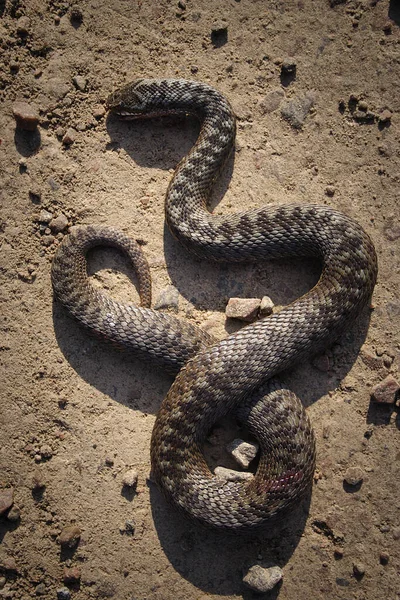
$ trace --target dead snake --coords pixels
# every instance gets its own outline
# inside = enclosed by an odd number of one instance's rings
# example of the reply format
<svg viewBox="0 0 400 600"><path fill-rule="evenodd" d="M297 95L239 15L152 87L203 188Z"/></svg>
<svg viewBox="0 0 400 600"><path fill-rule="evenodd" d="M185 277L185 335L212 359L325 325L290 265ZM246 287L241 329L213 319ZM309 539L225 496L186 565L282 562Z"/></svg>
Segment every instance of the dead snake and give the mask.
<svg viewBox="0 0 400 600"><path fill-rule="evenodd" d="M223 216L210 214L207 206L213 183L234 145L236 129L234 111L223 95L206 84L176 79L140 79L111 94L107 101L107 108L121 117L140 118L178 113L195 115L201 123L200 134L194 146L178 165L168 188L165 205L166 219L172 234L187 248L197 255L214 261L241 262L292 256L318 257L322 264L321 278L313 289L285 308L219 341L190 323L150 309L150 277L141 249L123 234L106 227L79 227L63 240L52 263L52 281L56 295L83 324L106 337L133 350L140 356L160 363L177 376L159 411L152 434L151 455L153 477L169 500L187 515L216 528L239 532L260 525L283 509L293 505L310 485L315 465L314 437L303 407L295 395L270 381L276 374L332 343L353 321L370 299L377 276L376 254L370 238L356 222L332 208L315 205L270 206ZM224 481L211 474L201 451L203 442L214 424L234 409L260 442L261 455L255 477L249 481ZM119 303L93 287L87 276L85 254L90 247L104 244L115 245L127 251L139 271L139 289L143 306Z"/></svg>

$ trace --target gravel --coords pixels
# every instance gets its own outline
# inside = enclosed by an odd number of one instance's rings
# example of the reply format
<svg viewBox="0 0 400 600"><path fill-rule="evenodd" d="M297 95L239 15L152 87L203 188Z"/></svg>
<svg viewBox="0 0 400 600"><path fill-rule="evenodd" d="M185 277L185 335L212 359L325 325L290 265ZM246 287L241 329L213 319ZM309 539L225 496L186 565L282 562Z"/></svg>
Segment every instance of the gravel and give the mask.
<svg viewBox="0 0 400 600"><path fill-rule="evenodd" d="M174 286L170 285L160 291L160 292L154 306L155 310L164 309L171 309L177 312L179 305L179 292Z"/></svg>

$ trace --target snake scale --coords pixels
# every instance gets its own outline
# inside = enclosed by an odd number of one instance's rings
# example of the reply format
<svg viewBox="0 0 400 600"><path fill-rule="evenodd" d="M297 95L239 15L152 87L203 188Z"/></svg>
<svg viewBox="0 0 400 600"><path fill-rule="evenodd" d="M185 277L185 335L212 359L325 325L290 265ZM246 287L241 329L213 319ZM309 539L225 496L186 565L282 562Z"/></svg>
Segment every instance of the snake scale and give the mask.
<svg viewBox="0 0 400 600"><path fill-rule="evenodd" d="M152 434L151 457L153 477L167 498L188 516L218 529L240 532L261 525L280 511L296 503L309 487L315 466L314 437L303 407L294 394L281 388L273 379L276 374L328 346L351 324L370 299L377 277L376 254L370 238L354 220L327 206L301 205L270 206L224 216L211 214L207 208L212 186L234 145L236 126L233 110L223 95L204 83L174 79L140 79L114 92L107 100L108 109L122 118L145 118L175 113L196 115L201 125L199 137L193 147L177 166L166 194L165 210L168 227L182 245L200 257L215 261L244 262L285 257L317 257L323 266L317 286L287 307L219 341L190 323L150 309L150 275L140 247L121 233L106 227L78 227L62 240L52 264L52 281L56 295L81 322L101 335L133 350L140 356L158 363L177 375L158 413ZM233 409L260 441L261 454L255 477L247 481L224 481L211 474L202 453L202 444L213 425ZM92 286L86 272L86 252L90 247L103 244L118 246L128 253L139 273L140 306L119 303Z"/></svg>

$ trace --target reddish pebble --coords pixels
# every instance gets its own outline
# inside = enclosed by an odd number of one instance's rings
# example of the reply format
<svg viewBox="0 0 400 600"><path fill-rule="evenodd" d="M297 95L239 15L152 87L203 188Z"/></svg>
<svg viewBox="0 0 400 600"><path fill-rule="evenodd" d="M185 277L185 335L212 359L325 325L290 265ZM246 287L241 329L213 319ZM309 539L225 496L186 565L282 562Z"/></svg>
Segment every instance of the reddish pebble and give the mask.
<svg viewBox="0 0 400 600"><path fill-rule="evenodd" d="M400 383L391 375L389 375L373 388L371 395L372 398L375 402L385 404L394 404L399 394L400 390Z"/></svg>
<svg viewBox="0 0 400 600"><path fill-rule="evenodd" d="M39 115L36 107L32 105L25 102L16 102L13 106L12 111L18 128L28 131L35 131L39 122Z"/></svg>

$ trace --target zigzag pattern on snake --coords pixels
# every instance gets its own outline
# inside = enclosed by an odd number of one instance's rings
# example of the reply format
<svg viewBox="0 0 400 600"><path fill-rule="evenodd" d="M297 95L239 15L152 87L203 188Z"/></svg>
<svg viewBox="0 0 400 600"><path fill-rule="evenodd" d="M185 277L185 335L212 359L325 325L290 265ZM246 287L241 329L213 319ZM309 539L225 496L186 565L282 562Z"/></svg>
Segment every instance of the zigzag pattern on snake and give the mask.
<svg viewBox="0 0 400 600"><path fill-rule="evenodd" d="M187 515L215 528L238 531L261 525L280 511L293 505L310 485L315 463L314 438L305 412L299 400L291 393L270 382L275 375L332 343L353 321L370 299L377 276L376 254L370 238L356 222L332 208L315 205L266 206L260 209L222 216L208 213L207 205L214 181L234 145L235 135L235 115L225 97L206 84L182 80L154 80L140 79L112 94L107 101L110 110L122 117L139 118L175 113L195 115L201 122L200 134L194 146L177 167L167 191L165 209L167 222L172 233L187 249L208 260L241 262L292 256L312 256L320 259L322 267L321 277L314 288L290 305L218 342L192 324L150 309L150 278L140 248L123 235L108 228L79 228L63 240L53 261L52 280L56 295L83 324L106 337L133 350L142 357L160 362L177 376L159 411L152 434L151 455L153 477L169 500ZM255 477L250 481L223 482L211 473L201 452L202 444L213 425L231 410L236 410L260 442L261 456ZM142 307L117 302L92 287L86 273L85 254L90 246L110 243L126 250L142 274L139 279Z"/></svg>

